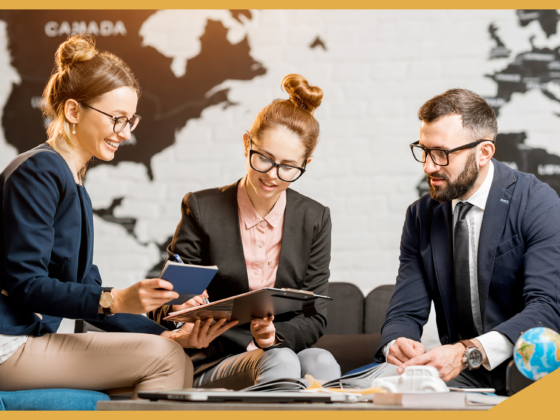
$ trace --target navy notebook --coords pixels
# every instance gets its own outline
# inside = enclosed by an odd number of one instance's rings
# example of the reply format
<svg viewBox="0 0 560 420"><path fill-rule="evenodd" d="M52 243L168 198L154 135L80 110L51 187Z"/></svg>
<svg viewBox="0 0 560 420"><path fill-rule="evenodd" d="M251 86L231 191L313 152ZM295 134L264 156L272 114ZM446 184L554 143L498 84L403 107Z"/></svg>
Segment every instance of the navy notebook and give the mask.
<svg viewBox="0 0 560 420"><path fill-rule="evenodd" d="M160 275L161 278L170 282L173 284L173 291L179 292L179 298L166 303L168 305L179 305L196 296L202 294L216 274L218 270L218 266L202 266L183 264L171 261L167 261Z"/></svg>

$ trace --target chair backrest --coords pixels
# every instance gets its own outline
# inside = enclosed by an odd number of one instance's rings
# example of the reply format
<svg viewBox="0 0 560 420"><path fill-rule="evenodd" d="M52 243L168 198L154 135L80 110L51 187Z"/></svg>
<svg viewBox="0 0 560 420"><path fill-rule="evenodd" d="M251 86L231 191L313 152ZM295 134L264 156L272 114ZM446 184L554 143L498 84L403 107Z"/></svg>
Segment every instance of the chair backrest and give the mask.
<svg viewBox="0 0 560 420"><path fill-rule="evenodd" d="M97 332L104 332L104 331L90 324L83 320L75 320L75 321L74 333L78 333Z"/></svg>
<svg viewBox="0 0 560 420"><path fill-rule="evenodd" d="M513 360L511 360L508 365L506 371L506 390L509 396L511 396L525 388L535 382L525 377L518 369Z"/></svg>
<svg viewBox="0 0 560 420"><path fill-rule="evenodd" d="M395 285L381 285L370 292L365 299L364 329L364 333L369 334L381 333L381 329L385 319L391 298L394 292Z"/></svg>
<svg viewBox="0 0 560 420"><path fill-rule="evenodd" d="M364 322L363 316L364 312L364 297L360 289L355 284L340 282L331 282L329 285L329 295L334 300L328 303L327 314L328 322L325 334L362 334Z"/></svg>

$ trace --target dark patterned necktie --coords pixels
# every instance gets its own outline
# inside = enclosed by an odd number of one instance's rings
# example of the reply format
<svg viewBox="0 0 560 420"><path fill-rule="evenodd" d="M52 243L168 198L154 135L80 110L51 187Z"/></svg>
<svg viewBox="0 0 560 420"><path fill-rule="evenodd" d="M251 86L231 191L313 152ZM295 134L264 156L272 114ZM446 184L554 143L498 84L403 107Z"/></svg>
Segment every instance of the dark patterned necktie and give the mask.
<svg viewBox="0 0 560 420"><path fill-rule="evenodd" d="M461 339L468 339L475 338L477 335L473 317L471 299L469 256L469 234L466 216L473 205L465 202L460 202L455 206L457 207L458 215L454 231L453 256L454 278L454 282L456 302L456 325Z"/></svg>

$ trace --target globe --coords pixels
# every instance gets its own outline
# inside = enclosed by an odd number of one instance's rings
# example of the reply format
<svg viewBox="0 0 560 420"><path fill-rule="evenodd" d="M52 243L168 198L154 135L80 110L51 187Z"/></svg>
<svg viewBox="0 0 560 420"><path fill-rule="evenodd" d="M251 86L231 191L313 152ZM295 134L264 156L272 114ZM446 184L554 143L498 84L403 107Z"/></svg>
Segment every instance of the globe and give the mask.
<svg viewBox="0 0 560 420"><path fill-rule="evenodd" d="M545 376L560 367L560 334L548 328L541 327L537 327L529 330L522 334L515 345L513 354L515 363L520 372L526 377L532 380L537 380Z"/></svg>

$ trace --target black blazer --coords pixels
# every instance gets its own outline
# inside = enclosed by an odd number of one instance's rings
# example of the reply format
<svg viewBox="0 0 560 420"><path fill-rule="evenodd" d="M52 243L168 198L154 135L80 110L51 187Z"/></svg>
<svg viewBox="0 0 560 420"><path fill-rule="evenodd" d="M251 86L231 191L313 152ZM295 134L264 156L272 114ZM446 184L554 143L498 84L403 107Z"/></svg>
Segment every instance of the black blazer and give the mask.
<svg viewBox="0 0 560 420"><path fill-rule="evenodd" d="M161 334L164 328L140 315L120 314L109 317L98 314L99 302L102 287L98 268L92 264L93 252L93 218L91 201L85 188L76 184L70 169L63 157L45 143L16 157L0 175L0 286L2 291L0 297L0 333L8 335L42 335L56 332L63 317L74 319L84 319L107 331L138 332Z"/></svg>
<svg viewBox="0 0 560 420"><path fill-rule="evenodd" d="M201 265L217 265L219 270L208 289L211 302L250 291L239 225L237 194L238 182L231 185L187 194L182 201L182 217L168 250L169 255L179 254L186 263ZM275 287L305 289L321 295L328 295L328 285L331 243L331 222L329 208L288 188L281 249ZM286 347L298 352L314 345L323 334L327 324L326 303L317 304L317 314L306 318L303 314L294 312L276 316L274 322L278 336L284 340L279 346ZM214 340L206 351L205 361L215 360L229 355L244 352L252 339L248 324L233 328ZM161 319L169 313L169 306L164 306L148 315L168 327L172 327Z"/></svg>
<svg viewBox="0 0 560 420"><path fill-rule="evenodd" d="M515 344L521 333L539 325L560 330L559 282L560 270L560 200L555 191L532 175L516 171L493 159L495 171L485 210L480 234L478 254L478 288L484 332L499 331ZM430 309L430 301L434 301L439 338L443 345L459 341L455 316L455 299L452 281L452 214L450 202L439 203L426 194L408 208L401 240L400 265L395 289L382 330L382 340L376 356L382 360L381 348L392 340L403 336L420 342L423 325L427 322Z"/></svg>

